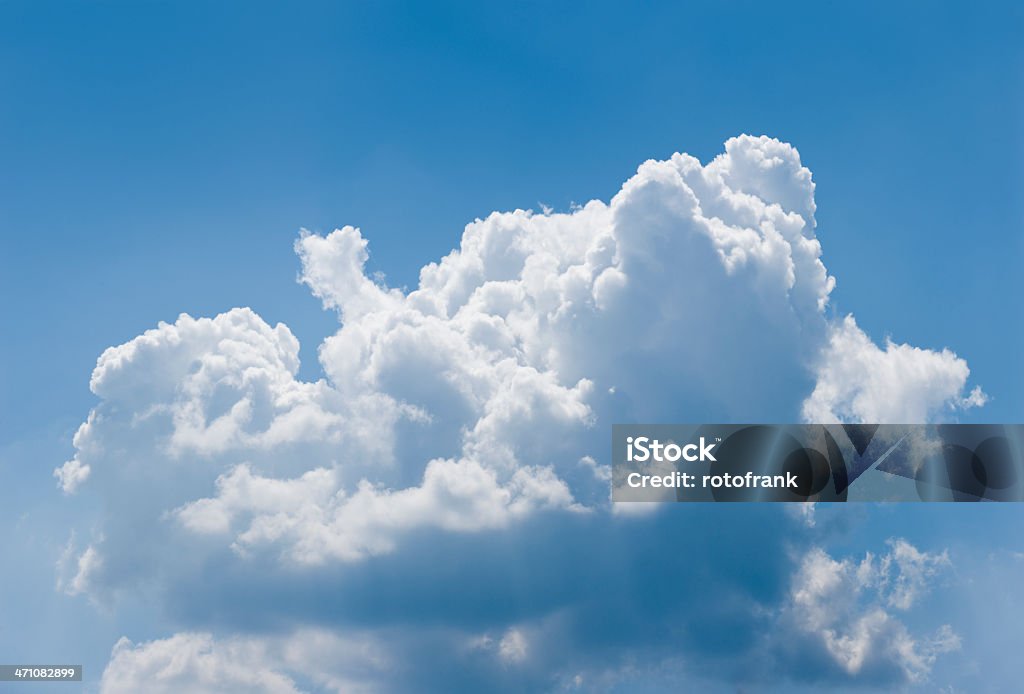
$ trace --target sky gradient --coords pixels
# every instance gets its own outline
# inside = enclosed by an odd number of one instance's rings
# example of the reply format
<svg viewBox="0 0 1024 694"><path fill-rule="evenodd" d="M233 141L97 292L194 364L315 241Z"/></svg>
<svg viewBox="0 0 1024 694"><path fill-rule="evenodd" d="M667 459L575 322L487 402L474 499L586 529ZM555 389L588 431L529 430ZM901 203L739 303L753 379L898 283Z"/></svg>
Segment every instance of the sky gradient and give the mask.
<svg viewBox="0 0 1024 694"><path fill-rule="evenodd" d="M8 327L0 344L0 523L14 561L2 573L0 660L84 662L88 691L96 691L118 638L158 646L128 655L104 686L143 670L142 658L191 646L226 664L256 650L276 665L263 681L219 686L267 689L329 691L337 680L386 691L532 688L637 691L700 681L709 689L815 687L825 679L846 687L1013 691L1010 644L1021 637L1019 509L867 506L818 509L811 520L772 509L677 509L626 521L604 508L589 519L551 509L475 533L417 528L393 550L307 572L278 567L273 553L246 558L204 536L129 534L161 477L101 476L104 464L127 471L129 461L166 464L160 433L104 431L91 460L97 476L72 496L58 489L52 471L80 453L72 438L94 407L116 424L156 403L136 394L114 407L89 389L100 354L180 315L209 318L246 306L270 328L283 322L298 341L297 391L325 376L340 389L344 362L317 352L340 328L329 298L348 279L313 272L318 258L351 258L331 246L294 248L303 228L315 239L352 224L368 242L367 276L390 288L415 290L423 267L459 248L465 226L496 211L531 210L586 237L604 224L573 212L592 199L608 204L643 163L686 151L706 167L743 133L789 142L813 177L814 233L827 274L837 280L822 311L807 313L821 331L849 314L872 343L954 351L971 369L962 397L978 384L989 401L942 414L963 422L1020 422L1024 411L1024 336L1019 305L1024 292L1024 48L1024 12L1014 4L864 3L838 11L815 4L665 3L630 9L598 2L582 10L531 2L487 9L472 3L341 5L335 3L0 3L0 284ZM760 642L812 614L793 588L814 566L845 582L869 552L917 578L913 610L902 611L881 579L852 588L851 620L880 607L922 646L948 623L960 641L917 669L881 664L851 673L822 655L807 660ZM214 479L245 461L273 481L290 480L336 457L329 438L286 450L208 449L190 492L163 510L217 495ZM717 401L696 387L690 399L654 400L665 418L727 419L739 410L768 421L797 419L815 378L752 395L748 403ZM282 653L281 638L309 657L336 649L363 655L316 679ZM595 391L665 373L634 362L619 375L594 358ZM68 590L88 547L109 548L102 582ZM610 418L636 416L630 405L580 397L598 418L592 435L603 443ZM164 541L191 560L154 559L133 549ZM425 459L386 481L395 489L417 488ZM565 460L605 453L582 433ZM785 373L803 368L780 348L763 356ZM429 402L438 423L465 414L449 401ZM172 358L160 352L126 379L159 372ZM702 600L665 596L708 590L720 611L702 612ZM720 355L720 368L751 361L745 347ZM215 645L162 641L184 634L210 634ZM659 552L659 538L689 537L679 552ZM747 284L722 281L723 297L745 297ZM268 348L287 362L288 340L266 337ZM907 561L896 539L904 538L927 558ZM268 371L292 388L287 366L268 361ZM730 540L756 558L740 563L728 549ZM871 633L899 644L899 631Z"/></svg>

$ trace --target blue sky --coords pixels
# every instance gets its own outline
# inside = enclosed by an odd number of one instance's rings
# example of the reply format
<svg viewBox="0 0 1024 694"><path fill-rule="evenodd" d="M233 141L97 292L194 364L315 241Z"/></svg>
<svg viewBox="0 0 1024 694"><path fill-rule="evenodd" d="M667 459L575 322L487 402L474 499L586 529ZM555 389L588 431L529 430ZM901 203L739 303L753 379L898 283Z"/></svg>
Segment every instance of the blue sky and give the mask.
<svg viewBox="0 0 1024 694"><path fill-rule="evenodd" d="M61 495L51 471L75 455L72 435L98 401L88 383L99 354L183 313L211 317L235 307L250 307L270 325L284 321L299 340L303 381L322 377L317 348L339 322L296 278L303 270L292 247L302 227L320 235L350 223L369 241L368 273L383 272L390 287L416 287L420 268L457 248L464 225L493 212L609 200L642 162L686 151L706 164L741 132L791 142L814 177L821 259L836 281L826 315L852 314L871 339L956 351L990 399L985 406L956 413L961 421L1015 422L1024 413L1024 329L1018 317L1024 289L1024 130L1024 12L1013 3L862 3L839 10L814 3L710 3L551 7L549 3L344 6L332 3L22 3L0 4L0 215L0 280L7 326L0 348L0 470L3 534L25 559L3 572L1 609L15 619L0 634L0 652L31 660L84 660L96 680L120 635L139 643L193 629L246 632L231 616L205 621L170 588L159 602L118 582L118 597L99 602L53 590L56 564L74 527L80 547L103 533L98 517L116 518L117 495ZM971 610L978 586L1020 579L1017 509L826 509L813 531L783 525L769 542L792 554L819 544L835 557L884 552L888 537L904 537L928 552L951 551L955 572L932 593L960 605L946 618L964 639L961 651L936 659L930 682L975 690L968 664L1005 661L1004 642L984 643L993 634L1019 638L1020 606L1007 594L1008 615L986 624ZM754 580L710 545L692 555L740 585ZM712 509L694 525L716 523L741 533L755 510ZM764 561L780 586L764 600L782 599L792 562L786 556ZM422 560L403 555L359 569L387 574ZM538 617L562 603L554 596L533 602L514 618ZM664 667L625 686L654 688L676 675ZM519 561L518 529L498 537L510 553L496 567ZM601 647L583 640L574 646L580 663L600 658ZM696 397L682 411L729 416ZM675 510L651 528L686 526ZM1012 675L993 671L994 692L1007 689ZM421 623L444 626L444 603ZM490 680L467 667L462 686ZM173 584L181 587L203 575L182 570ZM345 617L341 622L380 627L372 618ZM798 416L801 394L792 393L788 419ZM405 656L430 659L413 643Z"/></svg>

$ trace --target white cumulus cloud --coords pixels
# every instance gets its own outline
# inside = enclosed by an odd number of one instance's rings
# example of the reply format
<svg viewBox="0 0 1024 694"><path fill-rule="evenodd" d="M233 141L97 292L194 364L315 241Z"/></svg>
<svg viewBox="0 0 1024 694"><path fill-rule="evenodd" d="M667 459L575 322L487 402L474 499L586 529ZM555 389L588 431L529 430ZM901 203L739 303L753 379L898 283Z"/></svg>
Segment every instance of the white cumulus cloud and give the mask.
<svg viewBox="0 0 1024 694"><path fill-rule="evenodd" d="M59 485L65 493L71 494L83 483L87 480L91 470L90 466L82 463L76 457L54 470L53 474L58 479Z"/></svg>
<svg viewBox="0 0 1024 694"><path fill-rule="evenodd" d="M920 682L928 675L938 655L959 648L959 638L949 625L942 625L934 635L914 635L890 610L907 611L928 590L930 579L950 564L946 553L933 554L919 550L905 540L892 539L888 552L877 558L869 552L860 562L849 559L837 560L818 547L805 554L793 579L788 610L797 630L815 638L839 667L848 675L855 676L867 671L891 668L899 672L906 682Z"/></svg>
<svg viewBox="0 0 1024 694"><path fill-rule="evenodd" d="M458 248L421 270L419 286L407 293L366 276L367 243L357 228L345 227L325 236L303 233L296 243L304 282L343 322L318 352L327 379L310 383L297 379L299 343L284 324L271 327L249 309L235 309L211 319L183 315L101 355L90 385L101 401L75 436L76 456L56 473L68 493L92 476L101 492L128 484L155 496L144 509L245 553L266 548L303 563L358 559L394 549L403 534L419 526L458 531L498 528L535 510L607 505L605 485L574 462L603 455L601 429L617 418L657 421L671 413L694 421L773 418L803 402L803 417L818 420L920 421L944 409L979 404L981 392L963 395L969 370L957 355L892 344L880 349L848 318L832 325L824 311L835 282L825 269L815 223L814 182L793 146L768 138L743 136L727 141L725 153L705 165L685 154L643 163L610 202L592 201L567 213L497 212L466 226Z"/></svg>
<svg viewBox="0 0 1024 694"><path fill-rule="evenodd" d="M831 327L828 342L821 355L814 390L804 403L802 416L809 421L827 423L850 421L878 423L921 423L930 421L943 411L984 405L987 398L978 386L966 396L962 396L970 371L966 362L948 349L937 352L887 341L884 349L877 346L857 325L851 315Z"/></svg>
<svg viewBox="0 0 1024 694"><path fill-rule="evenodd" d="M270 325L248 308L236 308L211 318L179 317L101 354L89 385L100 401L77 431L72 458L54 473L64 492L97 496L96 540L78 557L71 590L89 594L202 582L216 566L227 583L254 567L304 577L344 564L345 570L428 546L433 538L521 529L545 533L544 516L608 523L607 430L614 421L758 421L779 419L921 421L985 402L982 390L966 391L969 369L955 353L873 342L850 318L832 321L828 299L836 281L826 268L815 218L814 181L794 147L770 138L740 136L707 165L686 154L644 162L609 201L594 200L564 213L495 212L466 226L456 248L421 269L417 287L400 291L365 273L370 244L350 225L323 236L304 232L295 243L303 283L340 319L339 329L318 348L323 379L299 379L299 342L285 324ZM104 681L111 691L132 672L164 672L198 688L287 691L296 685L281 668L223 672L224 681L204 679L208 662L245 661L256 645L191 634L174 643L120 644ZM933 567L904 554L906 569L877 610L863 613L861 626L842 629L823 623L848 673L863 667L881 633L904 650L908 676L924 671L939 647L904 638L888 610L899 609ZM497 642L508 663L542 650L509 630ZM818 594L806 587L794 607L812 621ZM821 581L847 581L848 567L821 562ZM177 649L191 654L177 661L165 654Z"/></svg>
<svg viewBox="0 0 1024 694"><path fill-rule="evenodd" d="M298 678L312 679L318 691L345 693L374 691L373 678L389 665L387 658L373 639L350 640L322 630L306 629L278 637L256 636L217 638L207 632L182 632L168 638L135 644L123 637L114 647L100 684L101 694L132 694L143 691L157 694L186 692L197 694L297 694L304 690L295 683Z"/></svg>

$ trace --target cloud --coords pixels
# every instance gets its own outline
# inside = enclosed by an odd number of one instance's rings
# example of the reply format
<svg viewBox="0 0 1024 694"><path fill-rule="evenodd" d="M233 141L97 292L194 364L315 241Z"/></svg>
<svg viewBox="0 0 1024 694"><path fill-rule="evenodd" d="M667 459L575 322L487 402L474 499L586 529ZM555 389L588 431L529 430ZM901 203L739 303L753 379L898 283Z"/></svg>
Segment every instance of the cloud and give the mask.
<svg viewBox="0 0 1024 694"><path fill-rule="evenodd" d="M489 635L484 635L470 640L470 648L474 650L481 650L494 652L501 662L507 665L512 665L523 662L527 658L529 651L528 639L523 630L512 626L497 641Z"/></svg>
<svg viewBox="0 0 1024 694"><path fill-rule="evenodd" d="M475 634L491 632L505 666L518 662L508 688L528 688L595 669L594 655L632 657L651 644L637 613L656 621L661 641L644 662L679 664L668 617L683 625L698 619L724 625L714 644L729 655L754 647L743 640L767 619L759 612L774 586L735 585L736 570L709 544L692 550L724 592L722 612L686 598L666 598L669 608L638 606L605 620L634 642L618 642L592 625L606 601L579 588L591 579L629 605L622 588L650 589L650 575L631 583L621 576L648 550L646 534L702 526L707 510L628 516L612 512L606 475L607 427L615 421L756 421L799 417L910 422L983 402L980 389L965 395L969 370L953 352L874 344L850 318L833 323L827 303L835 282L824 265L816 227L813 179L793 146L768 138L741 136L706 166L686 154L644 163L609 202L595 200L565 213L496 212L467 224L457 248L421 269L417 287L401 291L365 274L369 246L359 230L347 226L323 236L303 232L294 247L302 264L300 279L339 319L341 327L318 348L323 379L299 380L299 343L285 324L270 325L248 308L236 308L211 318L179 317L101 354L89 385L100 400L76 434L74 457L55 473L64 490L97 497L96 540L68 564L88 567L78 585L91 596L110 601L144 592L196 628L182 645L196 654L186 669L219 657L240 658L253 643L200 637L215 619L277 625L373 626L388 619L408 627L408 638L390 647L410 654L410 661L434 665ZM480 607L456 626L436 597L441 588L481 599ZM749 520L771 511L735 510L730 522L742 527L733 542L744 557L757 553ZM124 648L111 662L141 667L168 647L159 641ZM494 689L496 673L466 655L463 683ZM762 537L766 575L782 571L781 540ZM626 568L589 565L611 535L618 535L612 555ZM233 601L238 594L260 596L258 609L243 616ZM290 686L286 670L261 671L274 686ZM508 594L507 581L529 583L523 594ZM564 558L567 547L580 547L575 565ZM868 634L895 626L864 623ZM929 660L920 640L913 652Z"/></svg>
<svg viewBox="0 0 1024 694"><path fill-rule="evenodd" d="M435 460L428 463L421 486L394 491L364 483L350 496L339 490L330 469L315 469L294 480L277 480L254 475L245 464L217 479L218 496L191 502L174 512L187 529L206 534L223 534L231 530L239 516L245 516L244 528L235 537L234 548L243 550L271 543L285 543L291 560L304 564L320 564L330 558L350 560L394 550L394 537L405 529L431 527L460 532L500 527L538 507L564 508L574 506L568 487L546 468L523 468L516 470L506 486L499 485L494 474L474 461Z"/></svg>
<svg viewBox="0 0 1024 694"><path fill-rule="evenodd" d="M473 615L493 627L482 633L463 622L445 592L471 586L488 602L499 598L470 571L464 586L442 586L418 571L416 581L428 583L445 621L404 622L369 631L354 625L216 638L204 633L186 632L139 646L123 640L116 648L103 684L120 682L127 690L163 673L156 683L198 692L213 686L202 677L218 671L220 690L258 689L253 680L233 681L231 667L216 668L218 661L244 667L249 676L312 691L451 691L456 690L531 691L581 687L586 691L617 691L700 682L702 689L718 691L786 685L796 691L814 691L823 683L859 683L888 688L925 687L938 657L960 648L960 637L947 623L930 630L911 628L907 620L934 582L952 567L946 554L921 551L903 539L891 539L883 553L837 559L817 546L786 562L778 591L764 587L773 582L771 554L738 559L727 570L707 548L687 547L678 560L655 563L668 527L645 527L645 534L658 533L627 567L656 566L656 570L623 586L601 565L580 566L576 573L561 566L554 569L576 592L575 598L524 620ZM756 534L750 528L708 532L708 543L740 541ZM767 569L744 580L742 569L751 559ZM702 571L686 573L695 556L701 557ZM536 591L534 586L509 586L510 594ZM334 587L358 600L343 582ZM397 604L382 600L394 614Z"/></svg>
<svg viewBox="0 0 1024 694"><path fill-rule="evenodd" d="M829 423L840 421L856 421L876 423L918 423L930 421L943 412L985 405L987 397L977 386L965 397L963 393L970 371L966 362L947 349L937 352L887 341L884 349L879 348L857 325L852 315L831 326L828 343L820 358L815 389L803 404L803 416L807 421Z"/></svg>
<svg viewBox="0 0 1024 694"><path fill-rule="evenodd" d="M814 528L817 522L816 515L817 502L802 503L787 505L786 509L789 514L800 521L806 528Z"/></svg>
<svg viewBox="0 0 1024 694"><path fill-rule="evenodd" d="M110 661L104 671L100 691L109 694L143 691L158 692L176 692L187 691L199 694L218 692L253 692L269 694L297 694L299 691L291 679L269 668L262 662L261 645L243 642L224 645L215 643L209 634L182 633L163 640L135 645L125 638L118 641L113 650Z"/></svg>
<svg viewBox="0 0 1024 694"><path fill-rule="evenodd" d="M91 470L90 466L75 458L67 462L54 470L53 474L58 479L59 485L66 494L72 494L83 483L87 480Z"/></svg>
<svg viewBox="0 0 1024 694"><path fill-rule="evenodd" d="M927 677L938 655L960 648L960 640L949 625L943 625L931 636L915 636L890 610L908 611L927 589L929 579L950 565L947 553L931 554L919 550L903 539L889 540L889 552L877 558L868 552L859 563L850 559L836 560L820 548L813 548L805 554L793 579L789 603L784 609L790 628L813 639L845 674L852 677L860 676L885 677L887 671L896 673L908 683L919 683Z"/></svg>
<svg viewBox="0 0 1024 694"><path fill-rule="evenodd" d="M526 637L522 631L518 629L513 628L508 630L499 643L498 650L499 654L503 661L510 663L522 662L528 656L528 642Z"/></svg>
<svg viewBox="0 0 1024 694"><path fill-rule="evenodd" d="M65 547L57 564L57 589L71 596L90 593L90 584L97 572L102 568L103 560L95 546L90 544L76 557L75 539L74 532Z"/></svg>
<svg viewBox="0 0 1024 694"><path fill-rule="evenodd" d="M299 342L283 323L272 328L249 309L236 309L211 319L194 319L184 314L173 324L164 323L121 346L109 348L101 355L92 376L91 389L110 409L125 408L125 421L112 421L102 409L80 431L79 451L88 452L96 436L105 437L113 432L93 430L121 428L149 433L167 457L178 458L188 454L215 455L230 450L264 449L295 441L338 441L344 412L350 424L355 424L353 412L323 382L304 383L297 380Z"/></svg>
<svg viewBox="0 0 1024 694"><path fill-rule="evenodd" d="M351 641L320 630L303 630L278 638L254 637L231 637L219 639L208 633L182 632L169 638L136 644L123 637L115 645L100 682L101 694L184 692L199 694L296 694L307 690L297 685L297 680L311 680L318 691L347 692L373 691L372 679L389 663L378 646L369 640Z"/></svg>
<svg viewBox="0 0 1024 694"><path fill-rule="evenodd" d="M891 548L890 552L881 558L878 570L880 589L885 597L886 604L890 607L906 611L915 603L927 587L928 580L950 565L948 553L932 554L920 551L904 539L894 539L889 542Z"/></svg>

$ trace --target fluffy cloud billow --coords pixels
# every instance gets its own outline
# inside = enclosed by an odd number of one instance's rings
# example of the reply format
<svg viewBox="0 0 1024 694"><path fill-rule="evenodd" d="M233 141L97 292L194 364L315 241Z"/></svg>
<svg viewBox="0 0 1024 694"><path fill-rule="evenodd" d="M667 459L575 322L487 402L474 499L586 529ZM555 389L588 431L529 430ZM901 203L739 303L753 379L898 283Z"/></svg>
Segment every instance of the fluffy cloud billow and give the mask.
<svg viewBox="0 0 1024 694"><path fill-rule="evenodd" d="M754 421L803 417L823 421L916 421L984 403L980 389L966 393L969 369L957 355L889 343L881 349L850 318L830 319L829 296L835 284L822 259L815 221L814 182L793 146L768 138L743 136L727 141L725 152L706 165L685 154L644 163L609 202L593 201L565 213L497 212L466 226L459 247L421 270L418 287L403 292L365 274L369 246L359 230L348 226L324 236L305 233L295 243L305 285L340 319L340 329L319 347L324 378L313 383L297 379L299 343L285 325L270 326L250 309L235 309L212 318L179 317L101 355L90 384L100 401L76 435L74 457L54 473L65 493L93 494L110 502L95 523L87 576L69 575L65 582L106 601L123 591L172 590L222 563L234 577L258 565L287 592L290 576L363 571L421 544L519 532L552 533L610 523L644 524L638 519L610 520L605 460L608 428L614 421ZM492 624L494 652L522 654L501 666L531 667L529 633L541 633L545 615L531 614L534 632L515 621ZM155 646L121 648L110 667L142 662ZM545 607L552 615L570 608L556 600ZM292 687L271 672L266 683Z"/></svg>
<svg viewBox="0 0 1024 694"><path fill-rule="evenodd" d="M916 683L926 678L938 655L960 648L960 638L948 624L941 625L934 634L914 636L896 615L909 610L929 588L933 577L950 566L948 554L923 552L902 539L890 539L888 552L877 558L869 551L860 562L849 559L836 560L820 548L813 548L804 555L793 578L788 605L784 608L782 622L794 635L794 640L781 646L783 651L800 645L799 659L806 661L808 653L823 652L819 662L833 663L842 674L851 678L865 676L877 681L900 679L907 683Z"/></svg>
<svg viewBox="0 0 1024 694"><path fill-rule="evenodd" d="M368 681L389 665L387 657L378 644L368 640L343 639L334 634L317 630L303 630L281 638L236 637L218 640L208 633L183 632L164 639L136 644L123 637L114 647L110 661L102 674L101 691L111 694L133 694L142 690L154 694L185 692L192 694L298 694L302 690L296 680L311 679L312 683L333 691L364 692L373 690Z"/></svg>

